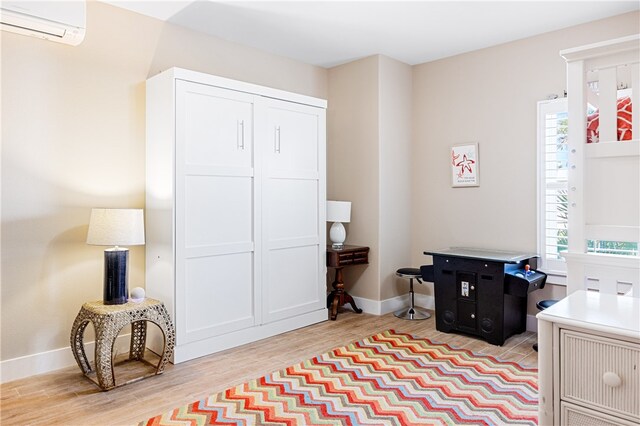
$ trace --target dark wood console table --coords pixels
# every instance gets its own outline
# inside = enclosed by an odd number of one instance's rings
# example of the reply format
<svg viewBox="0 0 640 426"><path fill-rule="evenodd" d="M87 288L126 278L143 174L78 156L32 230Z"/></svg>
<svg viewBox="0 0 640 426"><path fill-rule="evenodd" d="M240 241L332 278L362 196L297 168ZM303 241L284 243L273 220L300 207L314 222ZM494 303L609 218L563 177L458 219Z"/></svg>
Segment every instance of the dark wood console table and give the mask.
<svg viewBox="0 0 640 426"><path fill-rule="evenodd" d="M336 269L335 278L332 284L333 290L327 297L327 306L330 310L330 320L336 320L338 307L348 303L350 304L356 313L362 313L362 310L357 307L352 296L347 293L344 289L343 273L342 269L346 266L364 264L368 264L368 259L369 247L345 245L343 249L334 249L329 245L327 248L327 266Z"/></svg>

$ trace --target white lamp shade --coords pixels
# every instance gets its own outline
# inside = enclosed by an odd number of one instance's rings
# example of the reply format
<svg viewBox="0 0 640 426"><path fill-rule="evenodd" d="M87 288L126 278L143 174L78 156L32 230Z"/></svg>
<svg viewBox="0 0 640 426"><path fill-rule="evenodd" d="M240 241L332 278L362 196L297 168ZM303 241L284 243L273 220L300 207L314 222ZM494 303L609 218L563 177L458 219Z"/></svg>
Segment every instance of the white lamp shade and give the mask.
<svg viewBox="0 0 640 426"><path fill-rule="evenodd" d="M141 245L145 244L143 209L106 209L96 208L91 211L90 221L87 238L87 244L93 245L120 246Z"/></svg>
<svg viewBox="0 0 640 426"><path fill-rule="evenodd" d="M326 222L333 222L350 223L351 202L345 201L327 201L327 207Z"/></svg>

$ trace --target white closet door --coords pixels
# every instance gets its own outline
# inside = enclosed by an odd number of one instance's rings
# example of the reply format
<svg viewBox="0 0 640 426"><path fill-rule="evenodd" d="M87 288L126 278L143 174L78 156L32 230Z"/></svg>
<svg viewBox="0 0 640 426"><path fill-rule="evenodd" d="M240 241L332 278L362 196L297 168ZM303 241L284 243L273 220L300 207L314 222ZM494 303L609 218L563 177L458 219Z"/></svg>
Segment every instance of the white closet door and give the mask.
<svg viewBox="0 0 640 426"><path fill-rule="evenodd" d="M175 183L176 203L176 318L178 345L249 327L255 325L254 209L253 101L254 97L244 93L178 80L176 86L176 179Z"/></svg>
<svg viewBox="0 0 640 426"><path fill-rule="evenodd" d="M265 99L261 108L265 113L266 138L262 149L264 162L263 193L263 249L264 256L262 266L262 319L264 323L275 321L324 308L326 295L325 274L325 195L324 174L326 157L325 150L325 113L323 109L282 101Z"/></svg>

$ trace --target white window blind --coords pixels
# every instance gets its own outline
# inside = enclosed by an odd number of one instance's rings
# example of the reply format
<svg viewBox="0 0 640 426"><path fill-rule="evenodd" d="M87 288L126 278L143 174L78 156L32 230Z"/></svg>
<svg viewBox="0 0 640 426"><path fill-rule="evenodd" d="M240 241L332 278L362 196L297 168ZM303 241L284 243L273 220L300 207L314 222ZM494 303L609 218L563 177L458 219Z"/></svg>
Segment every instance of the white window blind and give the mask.
<svg viewBox="0 0 640 426"><path fill-rule="evenodd" d="M549 273L566 274L566 265L560 254L567 251L568 245L568 203L567 199L568 183L568 148L567 137L568 123L567 102L566 98L538 102L538 159L539 179L538 183L539 193L538 222L539 250L541 258L541 268Z"/></svg>

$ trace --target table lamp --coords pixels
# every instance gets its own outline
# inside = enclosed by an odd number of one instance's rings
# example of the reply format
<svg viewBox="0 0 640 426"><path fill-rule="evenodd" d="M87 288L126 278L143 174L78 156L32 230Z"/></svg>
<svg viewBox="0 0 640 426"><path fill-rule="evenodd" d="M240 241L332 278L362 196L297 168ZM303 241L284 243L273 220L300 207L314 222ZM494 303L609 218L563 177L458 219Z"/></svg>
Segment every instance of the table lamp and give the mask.
<svg viewBox="0 0 640 426"><path fill-rule="evenodd" d="M327 201L327 209L326 222L333 222L332 227L331 225L329 236L332 243L332 249L340 249L344 248L344 242L346 238L346 231L342 223L350 223L351 202L345 201Z"/></svg>
<svg viewBox="0 0 640 426"><path fill-rule="evenodd" d="M91 214L87 238L87 244L94 245L115 246L104 250L104 278L103 301L104 305L115 305L127 303L128 295L128 249L120 246L142 245L145 243L143 209L111 209L93 208Z"/></svg>

